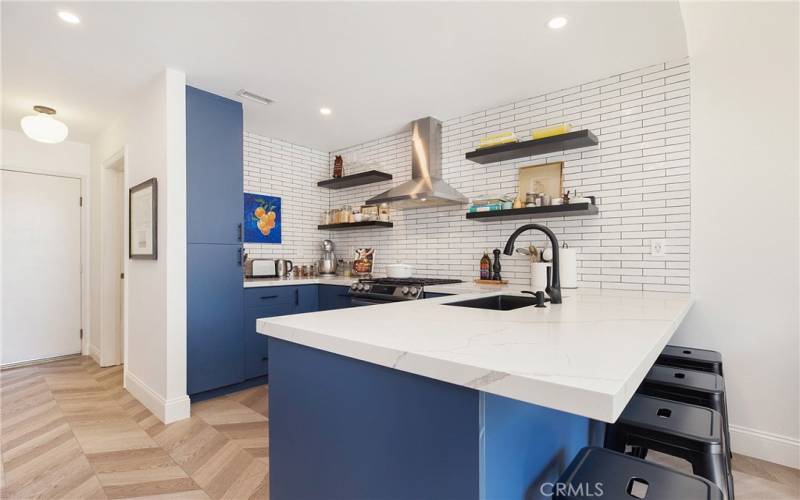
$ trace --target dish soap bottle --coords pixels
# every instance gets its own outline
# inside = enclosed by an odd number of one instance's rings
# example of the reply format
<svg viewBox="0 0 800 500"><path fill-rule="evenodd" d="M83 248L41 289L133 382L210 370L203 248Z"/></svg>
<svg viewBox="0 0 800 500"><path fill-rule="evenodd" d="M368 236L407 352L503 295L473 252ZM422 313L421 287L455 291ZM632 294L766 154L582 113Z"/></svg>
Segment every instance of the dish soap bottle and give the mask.
<svg viewBox="0 0 800 500"><path fill-rule="evenodd" d="M489 280L491 276L490 268L491 266L491 261L487 250L485 250L484 254L480 261L480 280Z"/></svg>

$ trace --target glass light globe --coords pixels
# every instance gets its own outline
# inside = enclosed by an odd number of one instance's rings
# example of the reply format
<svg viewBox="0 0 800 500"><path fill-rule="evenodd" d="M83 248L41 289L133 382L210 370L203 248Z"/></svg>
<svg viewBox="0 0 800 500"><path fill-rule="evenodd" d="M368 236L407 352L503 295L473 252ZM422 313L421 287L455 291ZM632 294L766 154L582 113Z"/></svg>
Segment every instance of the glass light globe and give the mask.
<svg viewBox="0 0 800 500"><path fill-rule="evenodd" d="M32 139L40 142L53 144L61 142L65 140L68 134L68 128L64 123L53 118L49 115L44 113L37 113L39 114L27 116L21 119L20 125L25 134Z"/></svg>

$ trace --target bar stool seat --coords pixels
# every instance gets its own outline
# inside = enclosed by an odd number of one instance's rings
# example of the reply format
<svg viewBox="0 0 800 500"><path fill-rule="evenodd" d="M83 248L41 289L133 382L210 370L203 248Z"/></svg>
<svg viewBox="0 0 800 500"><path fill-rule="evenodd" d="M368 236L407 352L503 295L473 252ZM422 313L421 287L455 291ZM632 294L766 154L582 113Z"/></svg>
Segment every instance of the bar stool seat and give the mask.
<svg viewBox="0 0 800 500"><path fill-rule="evenodd" d="M730 438L727 407L725 395L725 382L723 377L714 373L682 368L658 365L652 367L637 391L637 393L707 407L720 412L723 418L723 425L727 444L730 449Z"/></svg>
<svg viewBox="0 0 800 500"><path fill-rule="evenodd" d="M722 357L720 353L715 351L682 346L671 345L667 345L662 351L655 364L685 368L715 373L722 376L723 372Z"/></svg>
<svg viewBox="0 0 800 500"><path fill-rule="evenodd" d="M553 498L564 499L599 499L619 500L636 498L650 500L722 500L723 495L720 489L708 480L695 476L688 475L674 469L602 448L587 447L580 450L555 485Z"/></svg>
<svg viewBox="0 0 800 500"><path fill-rule="evenodd" d="M654 450L690 461L694 473L709 480L718 486L726 495L729 500L733 500L733 485L726 441L723 436L722 414L709 408L643 395L636 393L628 404L616 423L607 427L605 447L623 454L627 445Z"/></svg>

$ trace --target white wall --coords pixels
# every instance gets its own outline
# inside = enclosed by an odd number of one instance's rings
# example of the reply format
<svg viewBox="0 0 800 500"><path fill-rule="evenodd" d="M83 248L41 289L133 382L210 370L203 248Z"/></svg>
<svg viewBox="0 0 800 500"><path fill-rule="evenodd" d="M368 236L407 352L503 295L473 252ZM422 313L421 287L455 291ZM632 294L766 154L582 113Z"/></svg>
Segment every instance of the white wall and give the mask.
<svg viewBox="0 0 800 500"><path fill-rule="evenodd" d="M244 136L244 191L281 197L282 217L282 244L268 244L246 243L244 247L250 258L289 258L296 265L316 263L321 254L321 241L328 237L330 233L317 230L321 212L328 209L332 190L317 187L317 182L329 176L328 153L246 132Z"/></svg>
<svg viewBox="0 0 800 500"><path fill-rule="evenodd" d="M798 126L798 3L708 3L684 2L682 8L687 33L692 75L692 289L697 301L674 340L690 345L715 349L723 353L734 451L800 468L800 375L798 305L800 301L798 290L798 144L800 133Z"/></svg>
<svg viewBox="0 0 800 500"><path fill-rule="evenodd" d="M168 422L189 416L189 400L186 394L186 322L185 147L185 74L167 69L130 99L130 111L99 135L92 146L92 173L100 177L103 162L125 148L125 167L126 189L154 177L158 180L158 260L126 260L125 299L127 315L127 335L125 351L125 387L163 421ZM93 292L92 296L93 324L100 324L100 257L93 260ZM92 225L100 228L103 215L100 209L102 194L99 188L92 191L95 209L92 213ZM92 240L93 256L101 254L99 237Z"/></svg>
<svg viewBox="0 0 800 500"><path fill-rule="evenodd" d="M478 110L462 117L443 118L443 179L466 196L516 193L519 167L564 160L564 188L597 197L600 214L587 217L561 217L531 220L545 224L578 252L578 279L581 287L669 291L689 291L690 160L689 155L689 63L684 59L638 68L593 82L576 82L573 86L487 110ZM502 248L510 233L526 221L480 222L465 219L466 205L392 211L393 229L336 231L331 235L341 254L350 256L352 247L376 247L376 268L380 272L385 264L400 261L415 265L417 275L473 279L479 276L479 260L486 249ZM481 137L494 132L512 130L524 141L535 128L568 121L577 129L590 129L600 138L597 146L485 165L466 160L464 154L475 149ZM335 191L331 195L331 206L358 205L392 185L410 179L411 153L410 131L331 153L344 155L346 173L373 168L393 173L393 181ZM530 265L526 256L503 257L503 277L518 285L530 283ZM666 257L650 256L650 240L665 239L668 250ZM519 241L545 243L544 235L531 233ZM371 165L354 168L347 165L352 159Z"/></svg>
<svg viewBox="0 0 800 500"><path fill-rule="evenodd" d="M90 233L89 214L91 209L89 201L90 181L90 145L82 143L67 141L57 144L46 144L31 140L20 131L3 129L0 138L0 149L2 156L2 168L16 170L74 177L81 179L81 194L84 200L81 225L82 252L82 304L81 319L84 336L82 344L82 354L89 354L91 337L90 311L89 303Z"/></svg>

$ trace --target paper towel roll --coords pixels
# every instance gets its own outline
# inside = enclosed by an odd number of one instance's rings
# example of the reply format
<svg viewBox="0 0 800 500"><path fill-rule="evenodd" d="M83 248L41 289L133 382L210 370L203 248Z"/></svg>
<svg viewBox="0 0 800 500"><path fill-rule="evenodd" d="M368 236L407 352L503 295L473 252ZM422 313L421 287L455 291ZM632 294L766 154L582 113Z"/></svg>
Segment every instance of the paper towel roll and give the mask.
<svg viewBox="0 0 800 500"><path fill-rule="evenodd" d="M559 251L559 257L560 263L559 267L561 287L564 288L577 288L577 252L575 248L561 248Z"/></svg>
<svg viewBox="0 0 800 500"><path fill-rule="evenodd" d="M536 262L531 264L531 290L535 292L538 291L545 291L547 284L547 269L552 265L549 263Z"/></svg>

